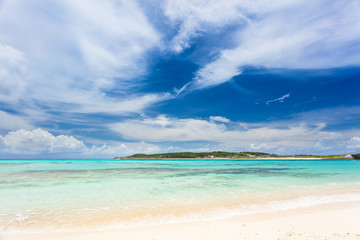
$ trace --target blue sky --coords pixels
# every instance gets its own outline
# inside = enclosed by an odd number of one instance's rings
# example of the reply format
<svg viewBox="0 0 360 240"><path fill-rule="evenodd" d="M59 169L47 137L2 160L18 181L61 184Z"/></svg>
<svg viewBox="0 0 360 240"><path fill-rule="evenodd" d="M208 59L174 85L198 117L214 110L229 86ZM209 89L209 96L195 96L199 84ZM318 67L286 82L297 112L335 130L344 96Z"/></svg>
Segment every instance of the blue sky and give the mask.
<svg viewBox="0 0 360 240"><path fill-rule="evenodd" d="M137 153L149 153L183 151L262 151L281 154L332 154L360 152L360 14L360 3L356 0L295 0L255 1L235 0L220 1L186 0L119 1L69 0L40 1L36 0L1 0L0 5L0 158L109 158Z"/></svg>

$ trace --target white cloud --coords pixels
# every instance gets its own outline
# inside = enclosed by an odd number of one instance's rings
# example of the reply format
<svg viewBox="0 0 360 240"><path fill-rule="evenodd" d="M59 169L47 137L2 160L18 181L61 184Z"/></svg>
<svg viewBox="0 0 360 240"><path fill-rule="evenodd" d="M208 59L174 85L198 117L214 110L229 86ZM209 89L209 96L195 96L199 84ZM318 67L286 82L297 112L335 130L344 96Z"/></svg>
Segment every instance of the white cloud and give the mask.
<svg viewBox="0 0 360 240"><path fill-rule="evenodd" d="M147 69L147 53L161 44L161 36L150 23L140 6L134 1L115 1L111 0L103 1L69 1L71 0L46 2L39 4L35 1L6 0L1 2L0 11L0 101L4 101L12 108L23 113L32 111L37 112L43 107L57 111L88 113L104 112L112 114L120 114L126 112L137 112L155 102L163 100L166 94L137 94L127 95L126 91L138 84L134 79L146 73ZM113 90L121 94L113 95L107 94Z"/></svg>
<svg viewBox="0 0 360 240"><path fill-rule="evenodd" d="M359 147L360 138L352 136L360 134L360 129L333 131L326 130L326 123L321 122L309 124L298 119L294 119L291 121L286 121L254 123L248 123L228 121L219 121L189 118L185 119L171 118L164 115L161 115L155 118L146 117L138 120L128 120L109 125L110 129L118 133L124 138L130 140L142 140L160 145L171 142L176 147L177 151L186 151L191 148L194 149L193 145L200 140L202 146L209 144L206 149L232 151L262 151L283 154L341 154L348 153L349 149L353 151Z"/></svg>
<svg viewBox="0 0 360 240"><path fill-rule="evenodd" d="M308 112L303 112L297 113L292 117L298 121L311 121L319 123L325 123L331 126L341 125L345 123L350 124L356 126L356 124L360 118L360 106L355 106L347 107L341 106L343 107L336 107L320 109L316 109ZM281 121L280 124L284 124Z"/></svg>
<svg viewBox="0 0 360 240"><path fill-rule="evenodd" d="M28 129L30 129L34 127L25 119L23 117L8 113L0 110L0 129L3 130L15 130L23 128Z"/></svg>
<svg viewBox="0 0 360 240"><path fill-rule="evenodd" d="M239 12L251 16L249 23L238 30L238 34L232 40L237 43L236 47L222 50L216 59L199 70L193 80L194 88L205 88L223 83L242 72L242 68L250 65L271 68L327 68L357 65L360 61L360 54L357 48L360 35L360 17L358 13L360 9L359 1L337 1L323 0L311 2L304 0L297 1L278 1L275 5L266 4L262 1L245 2L246 8L240 8Z"/></svg>
<svg viewBox="0 0 360 240"><path fill-rule="evenodd" d="M25 85L24 79L22 78L26 71L24 61L24 54L20 51L8 45L4 45L0 43L0 101L11 102L21 97L24 91Z"/></svg>
<svg viewBox="0 0 360 240"><path fill-rule="evenodd" d="M0 129L5 130L28 129L14 132L0 138L4 147L6 137L9 151L24 151L26 143L21 140L20 135L28 136L29 146L33 144L36 151L54 151L77 148L84 153L90 151L112 153L119 151L154 151L160 146L146 143L116 143L82 148L75 137L62 135L56 136L39 130L27 131L40 121L48 122L55 119L70 123L77 113L93 113L122 114L132 112L141 112L151 104L174 97L168 93L131 94L147 71L148 54L155 49L163 50L166 41L144 14L145 7L136 1L56 0L39 4L38 0L2 0L0 6L0 101L10 110L15 110L20 114L12 114L0 111ZM357 65L360 61L359 41L360 37L359 2L355 0L343 1L320 0L316 1L300 0L289 1L285 0L222 1L190 0L166 0L158 2L165 15L172 25L163 32L169 33L178 27L178 31L170 41L170 49L178 53L190 46L195 38L204 33L214 33L218 30L232 29L234 34L230 36L228 48L213 50L219 54L197 72L192 82L175 91L177 96L189 89L208 87L223 83L242 72L242 68L249 65L277 68L321 68ZM130 120L111 125L112 129L129 139L158 142L167 141L210 141L231 146L251 147L282 146L300 146L305 148L313 144L320 147L333 146L337 140L341 141L341 147L358 146L348 133L330 139L332 135L322 127L302 123L309 119L309 114L303 120L285 125L278 123L257 124L235 123L221 116L213 116L208 119L179 119L162 116L140 120ZM330 118L322 112L315 111L317 122L343 121L350 117L346 112L336 113ZM270 101L283 101L288 95ZM54 146L44 143L53 141Z"/></svg>
<svg viewBox="0 0 360 240"><path fill-rule="evenodd" d="M210 116L209 118L211 121L215 121L219 122L228 123L230 122L230 120L224 117L220 116Z"/></svg>
<svg viewBox="0 0 360 240"><path fill-rule="evenodd" d="M97 157L110 157L130 155L137 153L155 153L173 151L207 151L214 150L237 151L260 151L283 154L305 153L318 154L344 153L355 152L360 149L360 138L353 135L360 136L360 129L354 129L350 131L333 132L324 130L325 124L309 125L304 123L296 122L287 125L281 124L258 123L253 125L249 124L247 128L243 128L243 123L229 122L222 122L210 120L194 119L183 119L171 118L161 115L156 118L145 118L141 120L130 120L110 125L111 130L120 133L123 137L133 141L129 142L108 141L90 140L87 144L71 135L54 135L46 130L36 129L31 131L22 129L8 132L5 136L0 136L0 153L9 155L14 154L51 156L56 155L70 157L82 157L86 156Z"/></svg>
<svg viewBox="0 0 360 240"><path fill-rule="evenodd" d="M196 0L198 1L188 0L179 1L175 0L167 0L164 6L164 14L170 19L173 24L179 24L179 29L177 34L173 38L170 44L170 49L176 52L181 52L190 46L192 38L204 31L208 31L211 29L222 27L235 22L238 24L248 21L247 17L240 12L239 9L243 4L239 1L218 1L214 0L208 1Z"/></svg>
<svg viewBox="0 0 360 240"><path fill-rule="evenodd" d="M56 153L56 156L79 157L90 156L91 158L98 157L112 157L130 155L137 153L152 153L161 152L161 147L157 145L147 143L142 141L138 142L111 142L100 144L89 144L88 148L84 142L70 135L59 135L55 136L51 133L45 130L39 128L30 131L23 129L8 132L5 136L0 136L0 154L11 156L15 154L16 156L23 155L28 157L30 155L52 156Z"/></svg>
<svg viewBox="0 0 360 240"><path fill-rule="evenodd" d="M3 152L12 153L29 154L33 154L45 152L50 153L60 153L64 151L69 152L83 152L86 148L85 144L72 136L62 135L55 136L47 131L40 129L35 129L31 131L21 129L16 131L10 131L7 135L3 136L0 135L0 145Z"/></svg>
<svg viewBox="0 0 360 240"><path fill-rule="evenodd" d="M172 98L172 95L168 93L158 94L146 94L141 96L133 95L135 96L128 95L126 99L119 100L115 100L100 93L93 93L94 98L88 98L90 94L83 96L82 95L72 97L70 96L61 104L66 103L71 104L75 98L77 103L71 106L66 106L62 111L78 113L99 113L118 114L132 112L139 112L150 105L154 103Z"/></svg>
<svg viewBox="0 0 360 240"><path fill-rule="evenodd" d="M130 142L126 143L114 143L110 145L108 144L98 145L94 145L85 153L92 156L101 155L99 156L104 156L104 155L113 157L122 156L126 156L131 155L137 153L143 153L148 154L161 152L162 148L156 145L143 142Z"/></svg>
<svg viewBox="0 0 360 240"><path fill-rule="evenodd" d="M148 21L145 15L135 1L95 1L82 0L78 1L66 1L66 5L73 14L74 24L77 24L75 32L79 46L85 59L93 70L94 68L101 73L113 74L117 77L124 77L128 78L143 73L144 63L142 58L144 53L149 49L159 44L160 39L159 35Z"/></svg>
<svg viewBox="0 0 360 240"><path fill-rule="evenodd" d="M3 41L11 42L31 59L38 68L41 63L48 67L42 71L53 72L55 69L56 73L66 71L72 77L80 77L76 74L83 74L87 77L93 75L100 77L104 76L123 77L129 78L131 75L143 73L142 69L143 53L159 44L160 36L148 21L144 13L135 1L97 1L93 0L87 1L80 0L76 1L55 1L48 3L37 4L33 1L22 2L18 0L12 1L4 0L0 9L1 31ZM34 27L38 29L37 34L33 34ZM18 18L16 14L21 14L23 18Z"/></svg>
<svg viewBox="0 0 360 240"><path fill-rule="evenodd" d="M165 116L159 116L156 118L146 118L142 120L131 120L110 125L111 129L120 133L124 137L128 139L138 139L149 141L187 141L201 140L208 139L212 136L218 136L225 130L225 126L219 125L215 123L204 120L196 119L172 119Z"/></svg>
<svg viewBox="0 0 360 240"><path fill-rule="evenodd" d="M358 149L356 150L360 151L360 137L352 137L349 141L349 143L347 147L349 149Z"/></svg>
<svg viewBox="0 0 360 240"><path fill-rule="evenodd" d="M143 140L151 142L160 142L173 141L177 142L194 141L205 141L221 143L226 143L248 148L250 142L255 146L264 143L273 145L305 147L309 147L316 143L319 139L328 135L329 133L321 129L325 126L310 126L304 123L299 123L290 125L285 128L268 127L264 124L248 129L244 129L240 123L237 128L233 126L229 126L222 122L209 121L200 119L185 119L169 118L165 116L160 116L156 118L147 118L140 120L129 120L109 125L112 130L119 133L123 138L134 140Z"/></svg>
<svg viewBox="0 0 360 240"><path fill-rule="evenodd" d="M339 133L332 132L318 140L315 144L314 147L320 150L329 150L335 147L344 147L342 146L344 143L344 138L343 134Z"/></svg>
<svg viewBox="0 0 360 240"><path fill-rule="evenodd" d="M250 149L258 151L261 150L270 150L276 148L276 146L270 145L266 143L262 143L258 145L256 145L252 143L251 145L250 143Z"/></svg>
<svg viewBox="0 0 360 240"><path fill-rule="evenodd" d="M272 11L277 11L281 9L285 9L289 6L292 6L302 1L300 0L289 1L277 0L271 2L264 0L243 1L233 0L222 1L212 0L184 0L180 1L174 0L167 0L163 7L165 15L167 16L173 25L178 25L178 32L173 38L170 44L170 48L176 52L180 52L191 46L192 39L203 33L210 32L214 32L222 28L233 26L242 27L247 24L251 24L254 16L267 14Z"/></svg>
<svg viewBox="0 0 360 240"><path fill-rule="evenodd" d="M286 94L281 97L271 100L266 101L266 104L269 104L273 102L284 102L284 98L285 99L290 97L290 94Z"/></svg>

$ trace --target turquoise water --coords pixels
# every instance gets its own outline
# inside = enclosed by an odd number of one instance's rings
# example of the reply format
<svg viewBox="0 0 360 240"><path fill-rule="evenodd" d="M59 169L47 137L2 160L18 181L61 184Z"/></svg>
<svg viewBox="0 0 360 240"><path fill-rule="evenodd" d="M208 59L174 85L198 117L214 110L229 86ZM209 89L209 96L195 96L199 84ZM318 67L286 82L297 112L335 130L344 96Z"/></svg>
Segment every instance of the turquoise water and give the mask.
<svg viewBox="0 0 360 240"><path fill-rule="evenodd" d="M0 160L0 229L7 231L58 229L72 229L82 227L130 226L138 224L151 224L151 222L184 221L193 218L203 218L247 214L264 211L276 211L305 206L335 202L360 201L360 161L329 161L252 160L120 160Z"/></svg>

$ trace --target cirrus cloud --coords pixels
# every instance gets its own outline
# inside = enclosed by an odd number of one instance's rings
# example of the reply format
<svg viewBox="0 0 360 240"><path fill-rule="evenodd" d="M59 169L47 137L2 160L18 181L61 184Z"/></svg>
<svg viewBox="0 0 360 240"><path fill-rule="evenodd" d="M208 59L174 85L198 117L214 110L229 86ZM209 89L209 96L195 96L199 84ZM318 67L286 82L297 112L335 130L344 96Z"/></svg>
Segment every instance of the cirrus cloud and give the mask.
<svg viewBox="0 0 360 240"><path fill-rule="evenodd" d="M321 0L311 2L304 0L296 1L277 1L271 6L263 1L246 1L236 5L238 10L237 16L247 15L248 22L238 29L232 40L234 47L222 49L214 60L204 65L195 75L191 89L199 89L214 86L221 84L242 73L244 66L259 66L269 68L285 68L296 69L303 68L308 69L329 68L359 65L360 55L358 50L360 33L360 19L359 15L360 5L358 1L341 1ZM236 1L229 1L235 5Z"/></svg>
<svg viewBox="0 0 360 240"><path fill-rule="evenodd" d="M23 128L27 129L31 129L34 128L31 123L30 123L24 118L20 116L8 113L0 110L0 130L17 130Z"/></svg>
<svg viewBox="0 0 360 240"><path fill-rule="evenodd" d="M229 123L230 121L229 119L221 116L210 116L209 119L213 121L221 122L225 123Z"/></svg>
<svg viewBox="0 0 360 240"><path fill-rule="evenodd" d="M18 0L12 1L4 0L0 6L0 102L6 103L8 108L24 114L43 112L44 117L51 118L51 114L46 115L46 108L58 114L69 113L97 113L122 114L130 112L139 112L151 104L166 99L167 93L135 93L127 94L128 89L140 84L137 79L147 72L147 56L149 52L160 45L161 36L150 23L141 7L134 1L57 1L38 3L34 1L23 2ZM36 35L32 30L37 29ZM32 118L37 118L36 113Z"/></svg>

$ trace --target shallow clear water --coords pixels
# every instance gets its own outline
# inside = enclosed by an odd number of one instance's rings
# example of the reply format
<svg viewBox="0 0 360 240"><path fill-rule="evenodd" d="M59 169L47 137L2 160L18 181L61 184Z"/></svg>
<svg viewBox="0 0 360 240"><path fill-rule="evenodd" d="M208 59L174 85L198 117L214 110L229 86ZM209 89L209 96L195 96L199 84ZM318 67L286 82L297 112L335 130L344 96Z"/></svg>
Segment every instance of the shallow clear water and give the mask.
<svg viewBox="0 0 360 240"><path fill-rule="evenodd" d="M30 229L72 229L82 227L130 226L138 224L152 224L150 222L183 221L195 218L208 218L266 211L276 211L305 206L341 201L360 201L360 161L329 161L251 160L50 160L0 160L0 229L7 231L14 231Z"/></svg>

